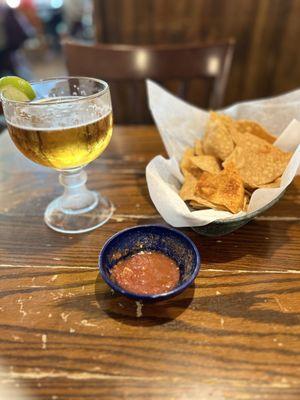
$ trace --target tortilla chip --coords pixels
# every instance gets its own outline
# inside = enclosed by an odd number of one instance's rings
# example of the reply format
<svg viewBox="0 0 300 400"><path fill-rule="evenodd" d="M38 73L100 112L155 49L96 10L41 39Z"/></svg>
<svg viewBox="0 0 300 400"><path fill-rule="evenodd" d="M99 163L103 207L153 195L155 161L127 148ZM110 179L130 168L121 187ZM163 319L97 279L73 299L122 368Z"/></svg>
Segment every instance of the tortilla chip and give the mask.
<svg viewBox="0 0 300 400"><path fill-rule="evenodd" d="M227 169L223 170L217 174L212 174L205 171L198 180L196 187L196 194L217 205L224 206L233 213L237 213L243 209L244 201L244 188L242 180L232 163Z"/></svg>
<svg viewBox="0 0 300 400"><path fill-rule="evenodd" d="M261 125L254 121L248 120L237 120L236 123L237 130L242 133L249 133L266 141L271 144L275 143L276 137L271 134L264 128Z"/></svg>
<svg viewBox="0 0 300 400"><path fill-rule="evenodd" d="M212 155L222 160L224 160L230 155L234 148L234 143L232 137L232 131L235 131L236 129L234 121L228 116L218 114L214 112L210 112L210 117L207 124L205 134L203 140L203 149L205 154Z"/></svg>
<svg viewBox="0 0 300 400"><path fill-rule="evenodd" d="M203 145L201 140L199 139L198 138L195 142L194 152L196 156L202 155L204 154L203 149Z"/></svg>
<svg viewBox="0 0 300 400"><path fill-rule="evenodd" d="M226 211L228 211L228 209L222 206L214 204L204 199L199 196L197 196L196 195L195 200L190 201L189 204L192 208L194 208L198 210L201 209L205 209L209 208L217 210Z"/></svg>
<svg viewBox="0 0 300 400"><path fill-rule="evenodd" d="M267 148L272 145L270 145L267 141L251 134L247 132L241 133L242 132L236 130L232 132L232 138L235 144L236 145L242 147L254 149L266 147Z"/></svg>
<svg viewBox="0 0 300 400"><path fill-rule="evenodd" d="M182 159L180 163L180 167L182 172L185 177L192 174L193 176L198 177L201 175L202 171L195 165L191 162L191 158L194 157L194 149L192 148L187 148L184 153Z"/></svg>
<svg viewBox="0 0 300 400"><path fill-rule="evenodd" d="M194 149L192 148L187 148L184 152L182 157L180 166L183 167L181 166L185 167L187 162L188 162L189 158L194 156Z"/></svg>
<svg viewBox="0 0 300 400"><path fill-rule="evenodd" d="M218 173L221 169L220 165L216 157L209 155L201 155L199 156L195 156L190 159L193 165L199 168L203 171L205 171L213 173Z"/></svg>
<svg viewBox="0 0 300 400"><path fill-rule="evenodd" d="M192 175L187 175L184 182L182 187L179 193L180 197L185 201L190 201L190 205L194 208L198 209L207 208L217 208L217 206L210 202L202 198L198 195L195 192L196 187L198 180Z"/></svg>
<svg viewBox="0 0 300 400"><path fill-rule="evenodd" d="M282 175L292 154L283 152L267 143L262 146L246 147L237 146L229 157L225 161L222 165L226 168L229 164L233 163L237 169L246 187L253 188L257 188L274 181Z"/></svg>
<svg viewBox="0 0 300 400"><path fill-rule="evenodd" d="M273 188L280 187L281 177L291 157L291 153L284 152L272 145L276 138L258 123L250 120L234 120L228 116L211 112L203 140L197 139L194 148L188 148L183 155L180 165L185 181L180 191L181 198L185 201L189 201L190 206L196 209L211 208L230 211L236 213L242 210L246 211L253 191L258 188ZM222 165L225 169L221 170L220 160L224 161Z"/></svg>
<svg viewBox="0 0 300 400"><path fill-rule="evenodd" d="M180 197L185 201L190 200L194 198L197 181L197 180L193 175L189 174L190 175L187 175L179 193Z"/></svg>
<svg viewBox="0 0 300 400"><path fill-rule="evenodd" d="M280 186L281 181L281 177L278 178L274 181L264 185L261 185L260 188L279 188Z"/></svg>

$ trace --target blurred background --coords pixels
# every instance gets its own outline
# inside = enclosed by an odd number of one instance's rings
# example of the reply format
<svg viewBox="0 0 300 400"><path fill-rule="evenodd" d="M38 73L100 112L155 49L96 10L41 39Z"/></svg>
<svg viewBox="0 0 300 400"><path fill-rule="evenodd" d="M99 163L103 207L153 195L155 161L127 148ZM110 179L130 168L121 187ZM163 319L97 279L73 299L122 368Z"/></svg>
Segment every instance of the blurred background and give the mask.
<svg viewBox="0 0 300 400"><path fill-rule="evenodd" d="M224 101L224 105L243 100L278 94L298 87L300 82L300 58L298 54L298 37L300 37L300 0L69 0L0 0L0 75L14 74L30 79L66 74L65 62L61 46L61 39L71 38L86 42L138 44L203 43L232 38L236 41L234 55Z"/></svg>
<svg viewBox="0 0 300 400"><path fill-rule="evenodd" d="M94 38L94 30L92 20L92 0L0 0L0 76L9 74L18 75L28 80L58 75L65 74L65 69L61 46L61 39L67 36L89 41Z"/></svg>

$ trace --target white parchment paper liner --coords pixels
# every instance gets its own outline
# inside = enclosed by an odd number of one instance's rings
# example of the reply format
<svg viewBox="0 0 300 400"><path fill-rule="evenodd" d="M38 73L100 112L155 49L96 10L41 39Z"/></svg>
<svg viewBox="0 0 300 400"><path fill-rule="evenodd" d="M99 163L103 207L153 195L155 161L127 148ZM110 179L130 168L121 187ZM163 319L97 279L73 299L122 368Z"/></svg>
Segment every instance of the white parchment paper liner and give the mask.
<svg viewBox="0 0 300 400"><path fill-rule="evenodd" d="M170 159L166 159L161 156L157 156L146 166L146 177L150 196L158 211L167 223L175 227L202 226L217 220L233 219L261 209L278 197L292 181L295 175L300 172L300 89L280 96L262 100L239 103L222 110L222 112L235 118L251 119L260 123L278 137L274 145L285 151L292 151L293 155L282 177L280 188L258 189L252 194L247 213L243 212L236 214L224 211L218 211L210 209L191 211L186 204L180 197L178 193L183 181L183 177L180 171L178 163L185 149L194 145L195 139L202 137L209 113L191 105L173 95L152 81L148 80L147 87L149 106Z"/></svg>

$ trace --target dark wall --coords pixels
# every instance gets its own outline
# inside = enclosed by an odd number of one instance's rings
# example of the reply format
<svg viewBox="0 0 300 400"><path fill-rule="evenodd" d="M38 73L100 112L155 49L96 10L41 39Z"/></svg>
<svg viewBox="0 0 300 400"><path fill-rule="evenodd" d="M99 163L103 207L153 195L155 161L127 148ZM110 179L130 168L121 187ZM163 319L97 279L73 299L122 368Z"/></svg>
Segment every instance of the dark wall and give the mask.
<svg viewBox="0 0 300 400"><path fill-rule="evenodd" d="M108 43L152 44L157 43L182 43L199 41L205 42L232 37L236 38L237 42L232 71L226 95L226 104L240 100L272 95L293 89L300 86L300 0L95 0L95 19L97 41Z"/></svg>

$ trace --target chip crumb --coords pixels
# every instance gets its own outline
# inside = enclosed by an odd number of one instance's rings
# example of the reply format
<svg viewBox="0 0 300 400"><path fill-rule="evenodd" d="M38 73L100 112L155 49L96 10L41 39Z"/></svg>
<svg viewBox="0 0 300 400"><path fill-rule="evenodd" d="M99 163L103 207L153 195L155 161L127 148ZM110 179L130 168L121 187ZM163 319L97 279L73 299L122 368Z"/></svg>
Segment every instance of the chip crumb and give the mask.
<svg viewBox="0 0 300 400"><path fill-rule="evenodd" d="M135 302L137 307L136 312L136 317L138 318L142 317L143 313L142 315L142 311L143 303L141 301L137 301Z"/></svg>

